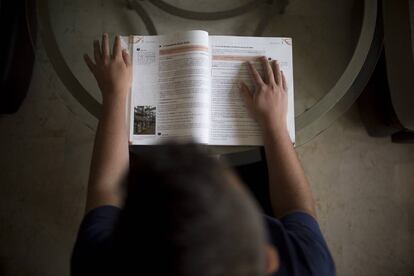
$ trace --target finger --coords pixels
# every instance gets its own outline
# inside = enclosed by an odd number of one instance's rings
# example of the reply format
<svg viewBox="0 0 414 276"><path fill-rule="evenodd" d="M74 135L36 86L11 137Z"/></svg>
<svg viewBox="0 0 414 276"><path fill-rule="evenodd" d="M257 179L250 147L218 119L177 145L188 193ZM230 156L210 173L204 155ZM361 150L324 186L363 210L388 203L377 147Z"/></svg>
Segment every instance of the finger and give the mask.
<svg viewBox="0 0 414 276"><path fill-rule="evenodd" d="M281 85L282 79L280 71L280 67L279 63L275 60L272 64L273 68L273 72L275 81L277 85Z"/></svg>
<svg viewBox="0 0 414 276"><path fill-rule="evenodd" d="M240 82L239 85L240 91L242 95L242 97L245 103L249 110L251 108L253 100L252 95L249 88L248 87L244 82Z"/></svg>
<svg viewBox="0 0 414 276"><path fill-rule="evenodd" d="M263 68L265 73L266 78L265 82L268 84L274 84L275 82L273 74L273 71L267 58L266 57L262 57L261 59Z"/></svg>
<svg viewBox="0 0 414 276"><path fill-rule="evenodd" d="M115 39L114 45L113 48L113 58L117 58L121 56L121 44L120 37L117 35Z"/></svg>
<svg viewBox="0 0 414 276"><path fill-rule="evenodd" d="M260 75L257 71L255 67L253 66L252 62L249 61L248 63L248 67L251 75L256 86L256 87L260 87L260 86L264 85L264 83Z"/></svg>
<svg viewBox="0 0 414 276"><path fill-rule="evenodd" d="M284 74L282 70L281 72L282 80L282 86L284 91L287 92L287 88L288 90L286 79Z"/></svg>
<svg viewBox="0 0 414 276"><path fill-rule="evenodd" d="M109 42L108 34L106 33L104 33L102 37L102 57L105 59L109 59L110 55Z"/></svg>
<svg viewBox="0 0 414 276"><path fill-rule="evenodd" d="M125 49L123 49L122 52L122 57L127 67L131 66L131 59L129 55L127 50Z"/></svg>
<svg viewBox="0 0 414 276"><path fill-rule="evenodd" d="M95 65L92 60L89 56L90 55L84 54L84 58L85 62L87 65L90 71L93 73L95 68Z"/></svg>
<svg viewBox="0 0 414 276"><path fill-rule="evenodd" d="M94 48L94 53L95 61L96 63L100 62L100 61L102 57L101 50L99 45L99 41L98 40L94 40L94 44L93 42Z"/></svg>

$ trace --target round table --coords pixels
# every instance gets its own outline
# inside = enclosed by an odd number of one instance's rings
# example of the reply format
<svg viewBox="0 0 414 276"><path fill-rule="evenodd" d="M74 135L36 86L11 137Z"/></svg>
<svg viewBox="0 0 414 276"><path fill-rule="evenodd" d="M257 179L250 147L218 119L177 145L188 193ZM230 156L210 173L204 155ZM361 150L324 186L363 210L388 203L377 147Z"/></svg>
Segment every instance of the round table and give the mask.
<svg viewBox="0 0 414 276"><path fill-rule="evenodd" d="M369 79L380 54L382 43L382 31L378 17L377 0L352 1L346 0L337 1L263 0L240 0L236 1L204 0L181 1L165 0L72 1L54 0L37 0L37 9L42 43L57 74L68 90L59 94L69 108L91 127L96 127L96 119L99 114L101 98L97 85L84 64L82 56L85 52L91 53L93 40L99 38L103 32L108 32L112 38L116 35L171 33L180 30L201 29L213 34L268 36L288 36L293 38L293 48L295 100L296 145L301 146L324 131L354 103ZM256 147L209 147L209 153L225 156L233 164L243 164L258 161L260 157L260 150Z"/></svg>

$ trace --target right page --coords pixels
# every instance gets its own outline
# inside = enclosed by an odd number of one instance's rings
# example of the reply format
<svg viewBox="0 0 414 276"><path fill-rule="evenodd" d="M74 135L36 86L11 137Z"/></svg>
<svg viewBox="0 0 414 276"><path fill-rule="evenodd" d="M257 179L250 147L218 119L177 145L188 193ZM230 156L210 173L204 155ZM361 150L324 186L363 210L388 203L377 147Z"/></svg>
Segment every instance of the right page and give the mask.
<svg viewBox="0 0 414 276"><path fill-rule="evenodd" d="M262 66L258 60L262 55L278 61L281 69L285 75L288 86L288 106L287 123L289 134L294 144L295 140L293 71L292 62L292 38L260 37L227 36L209 36L212 65L210 129L209 145L263 145L261 131L258 125L249 115L239 91L238 83L243 80L247 85L253 89L253 85L246 65L246 61L253 61L261 76L263 71Z"/></svg>

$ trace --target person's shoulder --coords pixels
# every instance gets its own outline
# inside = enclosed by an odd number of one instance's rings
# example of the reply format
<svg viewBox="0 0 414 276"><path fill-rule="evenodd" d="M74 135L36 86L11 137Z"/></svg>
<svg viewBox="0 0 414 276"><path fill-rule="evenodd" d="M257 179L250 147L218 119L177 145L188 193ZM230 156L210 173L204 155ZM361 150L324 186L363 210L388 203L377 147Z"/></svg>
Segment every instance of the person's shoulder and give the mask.
<svg viewBox="0 0 414 276"><path fill-rule="evenodd" d="M94 271L100 262L103 262L108 247L110 243L114 228L120 212L119 208L114 206L106 205L91 209L84 217L81 223L71 258L71 275L87 275L87 272Z"/></svg>
<svg viewBox="0 0 414 276"><path fill-rule="evenodd" d="M95 234L99 234L101 236L101 232L108 232L112 231L115 223L118 218L121 209L117 207L110 205L100 206L95 208L91 210L86 214L82 220L78 233L78 237L83 237L87 236L87 238L92 239L94 238Z"/></svg>
<svg viewBox="0 0 414 276"><path fill-rule="evenodd" d="M326 243L318 223L314 217L306 213L300 212L295 212L284 216L280 219L265 216L268 229L269 238L278 250L281 258L282 266L284 262L286 271L292 271L288 274L299 275L335 275L335 266L328 247Z"/></svg>

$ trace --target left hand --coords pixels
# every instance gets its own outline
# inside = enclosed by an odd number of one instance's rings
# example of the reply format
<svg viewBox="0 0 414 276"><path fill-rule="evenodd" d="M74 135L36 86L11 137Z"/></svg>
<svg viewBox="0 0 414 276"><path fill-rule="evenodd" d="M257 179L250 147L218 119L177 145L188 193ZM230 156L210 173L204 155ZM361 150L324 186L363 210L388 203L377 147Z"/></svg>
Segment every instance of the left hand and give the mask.
<svg viewBox="0 0 414 276"><path fill-rule="evenodd" d="M116 36L113 48L112 56L110 52L108 35L106 32L102 37L102 45L100 45L99 40L94 40L94 51L95 63L86 53L84 56L85 61L90 70L93 74L97 82L102 94L103 102L111 101L116 98L126 99L130 89L132 76L132 66L130 57L126 49L121 50L121 44L120 37Z"/></svg>

